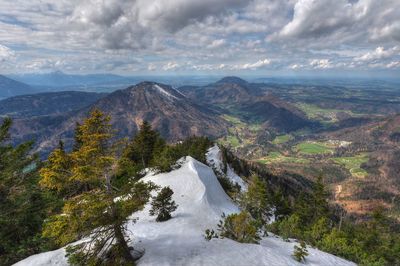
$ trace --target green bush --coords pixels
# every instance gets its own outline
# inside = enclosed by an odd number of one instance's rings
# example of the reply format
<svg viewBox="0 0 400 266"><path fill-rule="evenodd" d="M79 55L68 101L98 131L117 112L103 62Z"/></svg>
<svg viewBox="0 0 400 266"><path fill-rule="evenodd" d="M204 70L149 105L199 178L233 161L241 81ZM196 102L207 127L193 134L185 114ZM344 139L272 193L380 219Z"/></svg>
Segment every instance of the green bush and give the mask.
<svg viewBox="0 0 400 266"><path fill-rule="evenodd" d="M306 257L307 256L309 255L307 249L306 245L304 241L301 241L300 244L300 246L295 245L294 248L293 256L296 260L296 261L300 262L304 262Z"/></svg>
<svg viewBox="0 0 400 266"><path fill-rule="evenodd" d="M227 238L237 241L241 243L257 243L260 239L257 227L254 220L249 213L243 211L237 214L231 214L226 217L224 213L222 216L222 219L218 225L218 229L222 238L226 237Z"/></svg>

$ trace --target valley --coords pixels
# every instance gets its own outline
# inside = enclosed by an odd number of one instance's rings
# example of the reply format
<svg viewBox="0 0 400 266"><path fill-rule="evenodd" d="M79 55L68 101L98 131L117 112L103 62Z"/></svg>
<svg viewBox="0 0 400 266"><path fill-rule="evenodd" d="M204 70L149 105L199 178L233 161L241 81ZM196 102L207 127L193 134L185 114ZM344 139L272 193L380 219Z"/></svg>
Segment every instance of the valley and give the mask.
<svg viewBox="0 0 400 266"><path fill-rule="evenodd" d="M215 109L223 113L222 118L231 124L227 135L217 139L220 144L228 147L241 157L266 166L273 172L289 172L306 176L312 180L321 175L332 190L332 200L344 206L351 214L364 216L377 206L382 205L389 209L394 217L399 217L400 196L399 171L392 158L397 158L400 146L397 137L400 133L399 123L400 93L395 87L391 88L377 86L377 88L364 87L316 86L292 85L252 84L228 78L229 82L234 81L236 88L243 86L241 97L231 98L228 92L223 93L219 89L219 97L213 96L211 102ZM272 102L280 111L278 115L268 107ZM289 113L297 117L295 123L285 114ZM280 123L272 123L274 116L278 117ZM201 99L202 95L197 92L196 97ZM245 105L252 105L252 108L244 108ZM261 102L262 108L255 108ZM210 90L211 85L203 90ZM335 192L340 188L340 194Z"/></svg>

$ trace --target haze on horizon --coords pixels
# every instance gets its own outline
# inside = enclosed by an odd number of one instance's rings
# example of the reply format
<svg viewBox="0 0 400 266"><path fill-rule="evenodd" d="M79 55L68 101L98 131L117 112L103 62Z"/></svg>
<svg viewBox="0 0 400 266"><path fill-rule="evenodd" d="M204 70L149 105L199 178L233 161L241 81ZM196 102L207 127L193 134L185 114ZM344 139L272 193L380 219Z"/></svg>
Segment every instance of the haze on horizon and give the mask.
<svg viewBox="0 0 400 266"><path fill-rule="evenodd" d="M1 0L0 5L0 74L46 72L58 70L70 73L112 73L126 75L230 75L306 75L400 77L400 0L292 0L284 1L262 0L117 0L11 0Z"/></svg>

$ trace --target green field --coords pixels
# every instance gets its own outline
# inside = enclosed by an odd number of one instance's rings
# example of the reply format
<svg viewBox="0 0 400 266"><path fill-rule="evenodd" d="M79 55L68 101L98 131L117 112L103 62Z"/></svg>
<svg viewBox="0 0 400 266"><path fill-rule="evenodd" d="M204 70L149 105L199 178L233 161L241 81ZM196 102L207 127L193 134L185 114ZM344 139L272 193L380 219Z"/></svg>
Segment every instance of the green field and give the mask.
<svg viewBox="0 0 400 266"><path fill-rule="evenodd" d="M368 175L368 172L360 167L362 163L364 163L368 161L368 155L366 154L362 154L357 156L349 157L342 157L332 158L333 161L338 164L342 165L347 169L348 169L351 174L355 177L363 178L364 177Z"/></svg>
<svg viewBox="0 0 400 266"><path fill-rule="evenodd" d="M258 159L257 162L264 163L264 164L283 163L292 163L305 164L309 163L309 160L308 159L300 158L295 157L285 156L278 152L270 152L268 155L268 156Z"/></svg>
<svg viewBox="0 0 400 266"><path fill-rule="evenodd" d="M291 135L288 134L284 135L276 136L275 139L271 142L274 144L282 144L287 142L293 139L293 137Z"/></svg>
<svg viewBox="0 0 400 266"><path fill-rule="evenodd" d="M323 154L327 153L331 153L333 150L333 149L324 144L315 142L303 142L301 143L300 143L295 146L295 150L299 153L309 155Z"/></svg>
<svg viewBox="0 0 400 266"><path fill-rule="evenodd" d="M316 105L303 103L299 103L295 105L306 114L309 119L318 120L322 122L327 122L331 123L339 121L338 120L336 115L340 112L344 112L352 116L359 116L359 114L356 114L349 110L329 109L322 108Z"/></svg>
<svg viewBox="0 0 400 266"><path fill-rule="evenodd" d="M232 148L239 148L244 146L253 144L256 139L257 134L261 129L261 125L254 123L247 123L243 121L237 117L230 115L223 115L220 117L232 124L228 129L228 135L219 139L218 142L223 145L228 146Z"/></svg>

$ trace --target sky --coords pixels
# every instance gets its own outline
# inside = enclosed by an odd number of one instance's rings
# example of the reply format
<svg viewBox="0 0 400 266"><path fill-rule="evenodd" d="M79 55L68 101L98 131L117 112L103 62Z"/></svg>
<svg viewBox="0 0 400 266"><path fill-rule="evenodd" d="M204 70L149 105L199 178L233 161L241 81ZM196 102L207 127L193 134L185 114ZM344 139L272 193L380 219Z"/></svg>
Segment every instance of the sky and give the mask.
<svg viewBox="0 0 400 266"><path fill-rule="evenodd" d="M233 74L256 75L352 75L400 77L400 0L51 0L0 0L0 73L29 73L59 71L70 73L112 73L126 75L212 74L217 75Z"/></svg>

